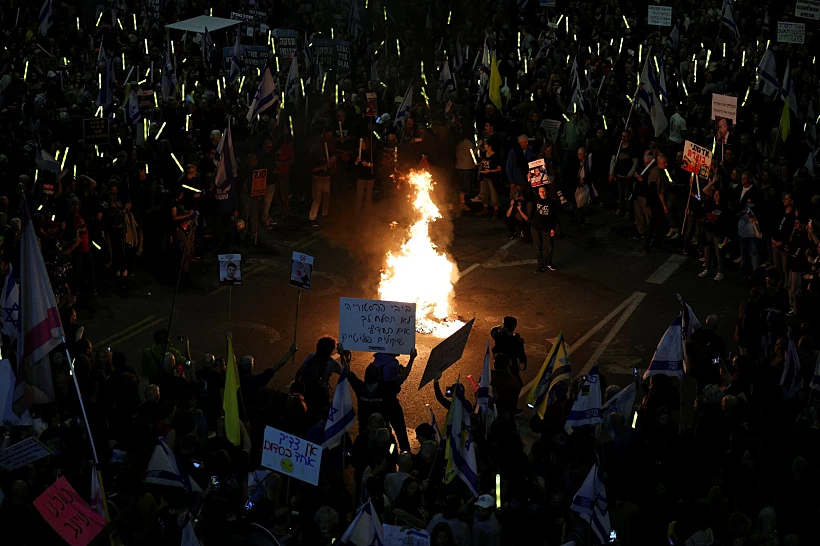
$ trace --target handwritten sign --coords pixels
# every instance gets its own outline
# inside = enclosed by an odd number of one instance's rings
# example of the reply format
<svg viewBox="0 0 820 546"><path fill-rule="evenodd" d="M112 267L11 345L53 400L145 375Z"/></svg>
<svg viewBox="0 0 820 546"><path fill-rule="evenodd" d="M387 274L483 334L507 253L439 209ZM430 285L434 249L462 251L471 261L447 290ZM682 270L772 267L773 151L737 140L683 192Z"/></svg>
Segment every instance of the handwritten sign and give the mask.
<svg viewBox="0 0 820 546"><path fill-rule="evenodd" d="M709 176L712 160L712 152L707 148L695 144L687 140L685 142L684 155L681 167L684 170L705 179Z"/></svg>
<svg viewBox="0 0 820 546"><path fill-rule="evenodd" d="M730 119L735 123L737 120L737 97L727 96L728 95L712 94L712 115L713 119L717 119L719 117Z"/></svg>
<svg viewBox="0 0 820 546"><path fill-rule="evenodd" d="M447 369L461 358L475 320L476 319L472 319L460 329L434 347L429 355L426 367L423 376L419 385L419 391L440 373Z"/></svg>
<svg viewBox="0 0 820 546"><path fill-rule="evenodd" d="M795 10L795 16L801 18L820 20L820 1L814 0L797 0Z"/></svg>
<svg viewBox="0 0 820 546"><path fill-rule="evenodd" d="M267 169L257 169L252 172L252 179L251 190L250 194L252 197L261 196L265 194L267 183L266 185L267 177Z"/></svg>
<svg viewBox="0 0 820 546"><path fill-rule="evenodd" d="M803 44L805 40L805 23L798 23L779 21L777 31L777 41L780 43L788 43Z"/></svg>
<svg viewBox="0 0 820 546"><path fill-rule="evenodd" d="M410 529L383 523L382 527L384 539L384 546L430 546L430 535L424 530Z"/></svg>
<svg viewBox="0 0 820 546"><path fill-rule="evenodd" d="M658 26L671 26L672 14L672 6L658 6L648 5L648 24Z"/></svg>
<svg viewBox="0 0 820 546"><path fill-rule="evenodd" d="M64 477L60 477L57 481L32 503L48 524L71 546L87 546L105 527L105 519L87 505Z"/></svg>
<svg viewBox="0 0 820 546"><path fill-rule="evenodd" d="M272 34L275 39L276 47L276 55L281 59L285 59L290 60L291 57L297 53L297 33L295 30L285 29L273 29Z"/></svg>
<svg viewBox="0 0 820 546"><path fill-rule="evenodd" d="M83 120L83 135L84 143L88 145L99 144L108 144L110 139L110 128L108 118L91 118Z"/></svg>
<svg viewBox="0 0 820 546"><path fill-rule="evenodd" d="M50 451L34 437L30 437L0 452L0 466L8 471L12 471L27 465L49 455Z"/></svg>
<svg viewBox="0 0 820 546"><path fill-rule="evenodd" d="M279 430L268 426L265 430L261 465L275 471L314 485L318 485L322 448L318 445Z"/></svg>
<svg viewBox="0 0 820 546"><path fill-rule="evenodd" d="M340 298L340 307L339 324L340 330L339 339L345 349L370 352L382 352L394 354L409 354L415 346L416 303L409 303L350 298Z"/></svg>

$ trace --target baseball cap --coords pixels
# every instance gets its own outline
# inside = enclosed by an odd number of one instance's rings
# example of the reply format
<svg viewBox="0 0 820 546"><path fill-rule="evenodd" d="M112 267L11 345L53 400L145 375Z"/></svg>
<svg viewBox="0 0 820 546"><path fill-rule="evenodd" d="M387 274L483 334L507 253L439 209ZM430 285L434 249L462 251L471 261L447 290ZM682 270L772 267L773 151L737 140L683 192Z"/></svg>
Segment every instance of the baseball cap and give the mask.
<svg viewBox="0 0 820 546"><path fill-rule="evenodd" d="M480 495L475 503L475 506L485 509L490 508L494 505L494 500L492 496L488 494Z"/></svg>

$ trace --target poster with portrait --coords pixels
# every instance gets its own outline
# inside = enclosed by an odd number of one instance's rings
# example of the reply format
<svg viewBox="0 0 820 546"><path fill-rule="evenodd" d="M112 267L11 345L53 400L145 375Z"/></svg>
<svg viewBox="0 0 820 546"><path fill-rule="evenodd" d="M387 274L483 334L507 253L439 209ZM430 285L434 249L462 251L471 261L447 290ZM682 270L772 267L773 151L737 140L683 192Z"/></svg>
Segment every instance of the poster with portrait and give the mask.
<svg viewBox="0 0 820 546"><path fill-rule="evenodd" d="M532 188L536 188L540 186L549 184L550 182L545 163L543 158L528 163L528 182Z"/></svg>
<svg viewBox="0 0 820 546"><path fill-rule="evenodd" d="M312 280L314 257L298 252L293 252L292 259L292 264L290 272L290 285L298 288L310 291Z"/></svg>
<svg viewBox="0 0 820 546"><path fill-rule="evenodd" d="M241 254L218 254L219 272L219 286L242 286L241 258Z"/></svg>
<svg viewBox="0 0 820 546"><path fill-rule="evenodd" d="M717 116L715 119L715 139L718 144L727 144L733 128L733 120L722 116Z"/></svg>
<svg viewBox="0 0 820 546"><path fill-rule="evenodd" d="M378 112L377 97L376 93L368 92L365 94L366 100L366 117L378 117Z"/></svg>

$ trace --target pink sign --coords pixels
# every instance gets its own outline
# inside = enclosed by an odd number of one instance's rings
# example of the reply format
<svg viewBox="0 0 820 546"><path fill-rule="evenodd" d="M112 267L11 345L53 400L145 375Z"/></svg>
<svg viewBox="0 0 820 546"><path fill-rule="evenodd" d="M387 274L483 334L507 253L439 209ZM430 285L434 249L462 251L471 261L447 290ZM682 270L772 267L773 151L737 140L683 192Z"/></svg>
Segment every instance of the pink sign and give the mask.
<svg viewBox="0 0 820 546"><path fill-rule="evenodd" d="M34 505L49 525L65 540L72 546L86 546L105 528L105 520L88 505L70 485L64 477L60 478L34 501Z"/></svg>

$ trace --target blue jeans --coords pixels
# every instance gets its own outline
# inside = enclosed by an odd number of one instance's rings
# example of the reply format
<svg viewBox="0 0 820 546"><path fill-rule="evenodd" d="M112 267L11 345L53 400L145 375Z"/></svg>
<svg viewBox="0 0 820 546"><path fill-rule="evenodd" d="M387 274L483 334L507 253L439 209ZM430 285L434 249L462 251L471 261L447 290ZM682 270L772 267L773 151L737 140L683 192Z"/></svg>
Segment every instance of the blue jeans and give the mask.
<svg viewBox="0 0 820 546"><path fill-rule="evenodd" d="M740 237L741 255L741 271L748 271L749 265L751 268L751 272L753 272L759 267L760 263L758 244L756 237Z"/></svg>

